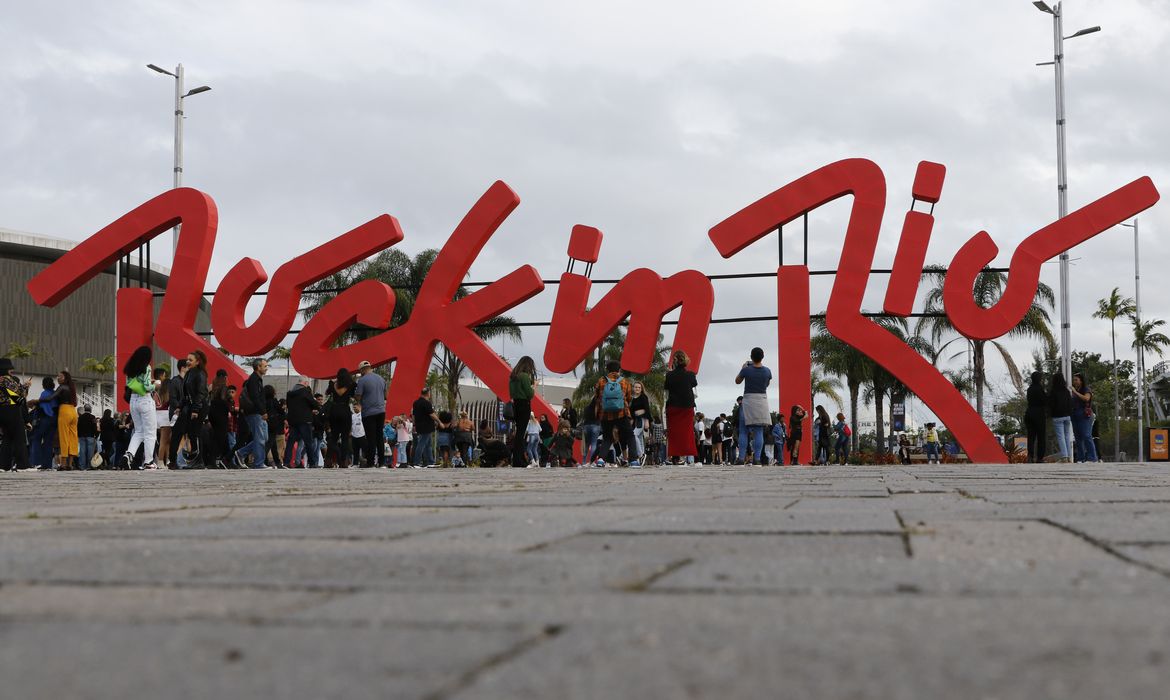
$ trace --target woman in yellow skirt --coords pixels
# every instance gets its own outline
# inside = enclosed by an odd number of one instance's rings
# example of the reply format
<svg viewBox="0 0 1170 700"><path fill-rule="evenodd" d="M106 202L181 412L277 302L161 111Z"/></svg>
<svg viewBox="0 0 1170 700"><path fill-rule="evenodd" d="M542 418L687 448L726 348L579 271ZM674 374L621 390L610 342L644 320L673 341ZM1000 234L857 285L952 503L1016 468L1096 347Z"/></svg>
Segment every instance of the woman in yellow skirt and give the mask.
<svg viewBox="0 0 1170 700"><path fill-rule="evenodd" d="M72 470L76 468L79 451L77 401L77 393L72 377L68 371L62 370L57 376L58 387L54 393L54 397L58 402L58 439L59 447L58 470Z"/></svg>

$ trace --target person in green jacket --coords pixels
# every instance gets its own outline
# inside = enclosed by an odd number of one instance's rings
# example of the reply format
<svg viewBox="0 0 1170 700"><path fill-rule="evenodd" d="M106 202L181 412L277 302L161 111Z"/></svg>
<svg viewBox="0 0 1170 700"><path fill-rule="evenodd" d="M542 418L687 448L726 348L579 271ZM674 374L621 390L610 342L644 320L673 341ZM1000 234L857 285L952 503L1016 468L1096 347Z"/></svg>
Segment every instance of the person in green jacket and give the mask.
<svg viewBox="0 0 1170 700"><path fill-rule="evenodd" d="M509 383L509 397L513 405L513 422L517 426L512 446L512 467L523 468L527 466L525 429L530 419L531 411L531 402L535 392L534 387L534 381L536 373L534 360L529 356L523 356L516 364L512 371Z"/></svg>

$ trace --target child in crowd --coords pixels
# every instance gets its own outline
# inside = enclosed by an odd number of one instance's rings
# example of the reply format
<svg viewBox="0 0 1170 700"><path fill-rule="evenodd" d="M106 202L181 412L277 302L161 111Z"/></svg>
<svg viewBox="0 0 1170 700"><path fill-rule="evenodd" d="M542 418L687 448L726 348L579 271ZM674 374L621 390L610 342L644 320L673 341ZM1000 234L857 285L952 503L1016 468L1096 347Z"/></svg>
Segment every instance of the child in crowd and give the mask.
<svg viewBox="0 0 1170 700"><path fill-rule="evenodd" d="M366 439L366 435L361 415L361 403L356 401L353 405L353 413L351 416L351 432L352 444L353 466L361 466L361 455L365 454Z"/></svg>
<svg viewBox="0 0 1170 700"><path fill-rule="evenodd" d="M550 444L550 455L553 466L568 467L574 467L578 466L574 458L573 451L574 441L568 421L562 421Z"/></svg>

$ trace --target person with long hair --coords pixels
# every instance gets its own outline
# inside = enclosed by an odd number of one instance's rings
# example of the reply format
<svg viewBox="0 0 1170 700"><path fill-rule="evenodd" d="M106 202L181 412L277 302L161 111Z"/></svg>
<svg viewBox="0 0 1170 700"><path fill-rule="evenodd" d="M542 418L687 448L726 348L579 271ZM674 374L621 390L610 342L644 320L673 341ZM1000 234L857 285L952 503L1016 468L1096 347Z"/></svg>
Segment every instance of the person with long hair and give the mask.
<svg viewBox="0 0 1170 700"><path fill-rule="evenodd" d="M1071 448L1072 424L1071 420L1072 406L1072 399L1066 380L1061 372L1057 372L1052 375L1048 397L1049 413L1051 417L1061 462L1069 462L1071 458Z"/></svg>
<svg viewBox="0 0 1170 700"><path fill-rule="evenodd" d="M513 421L516 427L512 448L512 467L525 468L531 463L527 458L527 429L531 416L531 403L535 393L534 385L536 372L534 360L529 356L525 355L518 360L511 373L509 384L509 397L513 405Z"/></svg>
<svg viewBox="0 0 1170 700"><path fill-rule="evenodd" d="M803 422L808 413L799 405L793 405L790 412L787 442L791 465L795 466L799 465L799 456L800 446L803 435Z"/></svg>
<svg viewBox="0 0 1170 700"><path fill-rule="evenodd" d="M126 388L130 395L130 413L133 423L133 429L126 452L120 459L120 466L126 469L134 468L137 450L143 446L143 466L153 464L157 425L156 406L154 395L158 382L154 377L151 365L152 351L150 347L144 345L135 349L122 369L126 379Z"/></svg>
<svg viewBox="0 0 1170 700"><path fill-rule="evenodd" d="M187 370L183 383L183 393L182 404L176 414L177 418L172 433L172 443L170 447L169 462L175 463L180 442L183 435L188 439L190 453L187 468L198 468L200 461L207 456L200 453L200 438L207 413L208 384L207 379L207 359L202 350L195 350L187 355Z"/></svg>
<svg viewBox="0 0 1170 700"><path fill-rule="evenodd" d="M74 469L79 453L79 440L77 426L78 418L77 409L77 392L71 374L66 370L61 370L56 377L57 387L48 398L36 401L36 405L46 401L56 404L58 440L58 470L66 471Z"/></svg>
<svg viewBox="0 0 1170 700"><path fill-rule="evenodd" d="M831 418L822 404L815 407L816 417L816 424L818 428L816 446L815 444L816 452L814 462L823 465L829 464L832 424Z"/></svg>
<svg viewBox="0 0 1170 700"><path fill-rule="evenodd" d="M695 389L697 385L697 374L688 369L689 355L683 350L675 350L672 356L672 369L665 374L664 387L667 396L665 404L666 424L667 459L673 463L682 458L686 463L693 463L698 454L695 438Z"/></svg>
<svg viewBox="0 0 1170 700"><path fill-rule="evenodd" d="M338 369L335 379L330 382L326 390L326 403L327 439L326 446L327 464L344 468L350 466L350 456L352 452L353 415L351 401L356 383L347 367ZM362 435L365 435L363 423Z"/></svg>
<svg viewBox="0 0 1170 700"><path fill-rule="evenodd" d="M1098 462L1098 455L1092 433L1094 424L1096 420L1092 402L1093 394L1082 373L1074 373L1071 388L1072 407L1071 418L1074 434L1074 445L1077 462Z"/></svg>
<svg viewBox="0 0 1170 700"><path fill-rule="evenodd" d="M230 461L230 449L229 432L230 416L232 405L229 394L226 369L217 371L213 379L209 393L208 418L211 428L211 443L208 447L211 464L220 469L228 469L226 460Z"/></svg>
<svg viewBox="0 0 1170 700"><path fill-rule="evenodd" d="M1027 436L1028 461L1032 463L1043 463L1046 455L1046 443L1045 416L1048 403L1048 396L1043 384L1044 374L1039 371L1034 371L1031 375L1026 394L1027 405L1024 420Z"/></svg>

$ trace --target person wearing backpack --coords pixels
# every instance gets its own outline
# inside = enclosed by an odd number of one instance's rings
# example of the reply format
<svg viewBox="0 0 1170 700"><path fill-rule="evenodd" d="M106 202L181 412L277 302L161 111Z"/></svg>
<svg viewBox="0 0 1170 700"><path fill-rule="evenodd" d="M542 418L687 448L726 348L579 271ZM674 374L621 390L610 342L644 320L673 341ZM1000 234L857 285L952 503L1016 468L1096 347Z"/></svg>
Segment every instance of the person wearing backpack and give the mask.
<svg viewBox="0 0 1170 700"><path fill-rule="evenodd" d="M620 463L624 463L626 451L632 442L632 429L630 407L632 388L631 383L620 375L620 362L612 360L606 364L607 374L597 382L595 393L599 403L602 429L600 454L607 455L611 445L615 446L615 452ZM627 464L632 467L641 467L637 459Z"/></svg>

